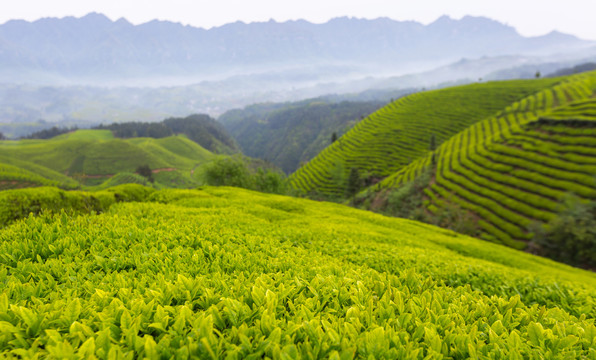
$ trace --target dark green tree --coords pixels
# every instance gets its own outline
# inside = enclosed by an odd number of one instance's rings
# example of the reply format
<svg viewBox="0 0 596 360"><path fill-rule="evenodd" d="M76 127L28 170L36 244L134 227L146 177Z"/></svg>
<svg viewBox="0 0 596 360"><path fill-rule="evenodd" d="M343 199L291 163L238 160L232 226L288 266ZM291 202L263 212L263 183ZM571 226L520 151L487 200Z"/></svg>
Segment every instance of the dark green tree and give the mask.
<svg viewBox="0 0 596 360"><path fill-rule="evenodd" d="M258 168L253 176L256 190L261 192L281 194L285 193L286 189L285 179L283 173L269 170L266 170L262 168Z"/></svg>
<svg viewBox="0 0 596 360"><path fill-rule="evenodd" d="M434 167L436 164L436 156L435 152L436 148L436 139L434 134L431 134L430 140L429 149L432 153L431 156L431 163Z"/></svg>
<svg viewBox="0 0 596 360"><path fill-rule="evenodd" d="M240 159L229 157L224 158L220 158L211 163L206 169L205 176L206 181L209 185L220 186L231 186L251 189L253 186L249 170L244 161Z"/></svg>
<svg viewBox="0 0 596 360"><path fill-rule="evenodd" d="M152 183L154 182L153 175L152 177L153 173L149 166L145 164L138 167L137 166L136 173L137 173L145 178Z"/></svg>
<svg viewBox="0 0 596 360"><path fill-rule="evenodd" d="M538 70L535 74L535 78L540 78L541 76L540 70L539 72Z"/></svg>
<svg viewBox="0 0 596 360"><path fill-rule="evenodd" d="M585 267L591 269L596 268L596 202L592 201L587 203L574 196L570 195L564 201L563 210L554 218L546 224L542 225L536 224L530 229L535 235L530 244L533 251L541 255L575 266Z"/></svg>
<svg viewBox="0 0 596 360"><path fill-rule="evenodd" d="M346 191L346 197L350 197L356 194L360 189L362 185L362 180L361 182L360 174L358 168L355 167L351 167L347 182Z"/></svg>
<svg viewBox="0 0 596 360"><path fill-rule="evenodd" d="M337 133L335 132L333 132L331 138L331 143L334 143L337 139Z"/></svg>

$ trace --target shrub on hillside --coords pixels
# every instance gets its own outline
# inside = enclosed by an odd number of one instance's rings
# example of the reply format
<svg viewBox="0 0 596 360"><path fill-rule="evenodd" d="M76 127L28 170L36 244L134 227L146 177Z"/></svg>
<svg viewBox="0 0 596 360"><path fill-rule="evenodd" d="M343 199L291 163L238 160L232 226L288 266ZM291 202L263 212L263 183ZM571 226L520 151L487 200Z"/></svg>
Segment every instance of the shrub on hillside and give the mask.
<svg viewBox="0 0 596 360"><path fill-rule="evenodd" d="M354 167L353 166L350 170L347 181L345 193L346 197L350 197L355 195L361 188L363 184L358 168Z"/></svg>
<svg viewBox="0 0 596 360"><path fill-rule="evenodd" d="M476 218L469 212L462 208L452 201L445 199L441 202L440 206L428 206L428 201L425 197L424 191L429 185L432 179L434 170L428 168L414 180L399 187L377 193L365 193L356 196L353 200L353 204L360 208L380 212L386 215L419 221L449 229L464 234L474 236L478 236L479 230ZM430 207L434 210L429 211Z"/></svg>
<svg viewBox="0 0 596 360"><path fill-rule="evenodd" d="M455 203L450 201L444 201L441 207L437 208L433 215L427 215L420 220L434 225L452 230L459 233L476 237L479 236L479 227L476 218L472 214Z"/></svg>
<svg viewBox="0 0 596 360"><path fill-rule="evenodd" d="M590 268L596 268L596 201L592 201L587 203L574 196L569 196L564 201L562 210L556 218L543 225L534 224L531 229L534 233L534 237L530 244L532 250L538 254L572 265Z"/></svg>
<svg viewBox="0 0 596 360"><path fill-rule="evenodd" d="M153 177L153 173L151 169L148 165L145 164L138 167L137 166L136 173L146 178L149 182L153 183L154 181Z"/></svg>
<svg viewBox="0 0 596 360"><path fill-rule="evenodd" d="M258 168L254 176L253 176L255 184L255 189L259 191L268 193L285 194L286 192L286 184L285 180L284 175L279 172Z"/></svg>
<svg viewBox="0 0 596 360"><path fill-rule="evenodd" d="M409 182L398 188L389 191L386 198L385 212L393 216L412 219L421 221L425 218L423 210L422 212L424 197L424 188L428 186L432 175L430 171L426 171L413 181Z"/></svg>
<svg viewBox="0 0 596 360"><path fill-rule="evenodd" d="M248 169L244 163L240 160L232 158L220 158L211 163L207 168L205 172L205 177L206 181L209 185L220 186L229 186L245 188L250 188L250 175Z"/></svg>
<svg viewBox="0 0 596 360"><path fill-rule="evenodd" d="M250 169L245 160L237 157L227 157L218 159L211 163L205 170L205 179L208 185L221 186L231 186L271 193L285 193L285 180L283 175L278 172L260 167L254 170Z"/></svg>

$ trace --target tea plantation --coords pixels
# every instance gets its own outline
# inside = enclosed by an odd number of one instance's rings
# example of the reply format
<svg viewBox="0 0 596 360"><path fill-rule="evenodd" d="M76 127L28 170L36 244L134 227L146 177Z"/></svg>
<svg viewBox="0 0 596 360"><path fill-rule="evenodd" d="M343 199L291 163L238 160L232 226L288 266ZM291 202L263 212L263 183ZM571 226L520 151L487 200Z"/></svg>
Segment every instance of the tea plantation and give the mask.
<svg viewBox="0 0 596 360"><path fill-rule="evenodd" d="M264 194L232 188L205 188L197 190L155 190L137 185L127 185L94 193L68 192L53 188L0 191L0 349L2 358L169 359L315 359L426 359L596 359L596 278L594 274L493 244L413 221L391 218L335 204Z"/></svg>
<svg viewBox="0 0 596 360"><path fill-rule="evenodd" d="M567 78L556 86L546 89L512 104L497 114L476 123L445 142L435 153L437 164L431 165L433 155L429 153L385 179L372 190L377 191L398 187L414 179L426 169L434 169L434 179L425 191L430 202L428 207L432 212L444 206L446 201L453 202L475 215L485 238L517 248L524 248L531 237L529 230L532 223L546 223L555 217L565 196L573 194L584 200L596 200L596 101L594 97L596 90L596 73L592 72Z"/></svg>
<svg viewBox="0 0 596 360"><path fill-rule="evenodd" d="M521 80L474 84L412 94L396 101L382 108L360 122L343 136L290 176L290 183L296 190L306 193L315 191L330 196L343 196L345 183L341 180L346 178L351 168L357 168L362 173L374 178L384 178L394 173L413 161L428 154L429 144L433 135L438 145L472 125L494 114L515 102L560 82L559 79Z"/></svg>

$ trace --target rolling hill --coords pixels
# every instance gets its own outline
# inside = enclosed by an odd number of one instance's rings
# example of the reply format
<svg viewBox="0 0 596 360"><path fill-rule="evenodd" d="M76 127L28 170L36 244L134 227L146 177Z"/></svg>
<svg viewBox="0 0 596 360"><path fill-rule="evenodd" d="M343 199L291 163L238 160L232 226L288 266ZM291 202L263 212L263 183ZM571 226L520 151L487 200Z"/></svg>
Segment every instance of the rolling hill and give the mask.
<svg viewBox="0 0 596 360"><path fill-rule="evenodd" d="M50 179L33 172L20 167L7 164L0 162L0 190L42 186L63 186L68 189L68 185Z"/></svg>
<svg viewBox="0 0 596 360"><path fill-rule="evenodd" d="M0 353L2 357L21 356L103 358L345 358L592 358L596 348L595 310L596 276L592 273L414 221L390 218L336 204L263 194L239 189L206 187L200 190L155 190L132 185L91 193L62 191L54 188L0 191L0 218L11 218L10 224L0 228L0 317ZM40 215L27 217L29 203Z"/></svg>
<svg viewBox="0 0 596 360"><path fill-rule="evenodd" d="M543 223L552 220L560 209L562 200L571 193L585 200L596 200L596 181L595 122L596 118L594 94L596 90L596 71L564 78L562 82L512 104L496 114L476 123L447 141L436 150L436 172L431 184L425 191L431 201L428 206L432 211L442 207L445 200L455 203L476 215L483 237L519 248L525 248L532 235L528 227L535 222ZM431 155L426 155L388 177L375 187L375 191L397 187L414 179L431 165Z"/></svg>
<svg viewBox="0 0 596 360"><path fill-rule="evenodd" d="M173 135L184 135L189 139L195 142L202 147L214 153L223 154L234 154L240 152L237 144L234 139L219 122L216 121L208 115L202 114L196 114L185 117L176 118L174 117L166 119L161 122L124 122L98 126L94 129L106 130L110 130L114 137L121 138L149 137L154 138L161 138Z"/></svg>
<svg viewBox="0 0 596 360"><path fill-rule="evenodd" d="M345 198L355 168L362 181L369 179L371 175L381 180L356 196L353 202L363 208L390 213L390 209L416 207L407 211L394 211L400 216L407 216L463 231L491 241L553 257L580 266L592 268L596 262L591 237L583 245L567 243L553 235L541 240L540 233L561 225L561 213L596 199L596 154L594 150L596 121L596 71L546 80L532 80L517 82L499 82L452 88L409 96L381 109L366 119L290 177L291 184L297 189L317 197ZM431 151L430 137L436 138L436 150ZM458 104L457 94L468 93ZM527 96L515 98L527 90ZM583 231L579 222L575 231Z"/></svg>
<svg viewBox="0 0 596 360"><path fill-rule="evenodd" d="M159 186L178 187L196 186L199 182L193 175L195 168L215 159L215 155L184 136L172 136L158 139L146 138L116 139L109 130L78 130L47 140L0 141L0 163L6 164L6 174L4 182L15 186L36 185L52 185L68 188L98 185L110 179L107 185L113 185L125 181L145 183L134 174L140 166L147 165L153 172L153 176ZM12 167L16 167L28 172L29 179L25 180L25 174L17 175Z"/></svg>
<svg viewBox="0 0 596 360"><path fill-rule="evenodd" d="M356 168L369 179L381 179L388 176L414 160L428 153L431 138L434 134L436 143L440 144L469 126L493 114L514 102L561 81L560 79L542 79L535 81L513 81L481 83L418 93L402 98L380 109L358 123L351 130L290 176L290 183L296 189L305 193L316 192L325 196L340 197L344 195L345 182L351 168Z"/></svg>

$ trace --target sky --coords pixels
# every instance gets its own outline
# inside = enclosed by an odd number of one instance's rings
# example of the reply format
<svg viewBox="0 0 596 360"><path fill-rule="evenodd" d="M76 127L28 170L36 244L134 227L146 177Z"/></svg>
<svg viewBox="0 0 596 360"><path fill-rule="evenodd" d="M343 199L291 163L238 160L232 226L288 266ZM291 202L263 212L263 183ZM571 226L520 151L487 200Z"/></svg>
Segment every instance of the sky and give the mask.
<svg viewBox="0 0 596 360"><path fill-rule="evenodd" d="M45 17L83 16L91 12L103 13L114 21L122 17L137 25L155 19L172 21L203 28L209 28L240 20L245 22L266 21L272 19L279 22L288 20L303 19L317 23L323 23L334 17L346 16L371 19L381 17L386 17L396 20L412 20L427 24L444 15L457 19L467 15L488 17L514 27L524 36L536 36L545 34L555 30L574 35L584 39L596 40L596 26L593 18L596 13L596 0L391 0L206 0L31 0L0 0L0 24L12 19L21 19L32 21Z"/></svg>

